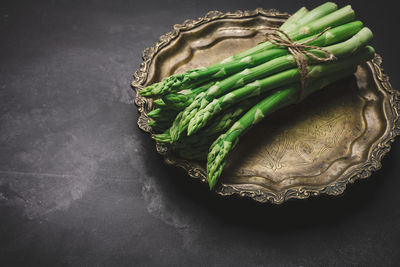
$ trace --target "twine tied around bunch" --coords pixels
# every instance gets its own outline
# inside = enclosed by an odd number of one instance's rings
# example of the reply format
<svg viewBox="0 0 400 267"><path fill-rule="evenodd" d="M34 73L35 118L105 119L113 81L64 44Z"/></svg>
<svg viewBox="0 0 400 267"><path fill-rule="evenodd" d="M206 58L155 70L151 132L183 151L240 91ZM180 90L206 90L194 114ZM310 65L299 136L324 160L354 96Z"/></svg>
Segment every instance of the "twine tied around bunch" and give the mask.
<svg viewBox="0 0 400 267"><path fill-rule="evenodd" d="M321 32L315 36L305 41L301 42L297 42L293 41L287 33L277 28L270 27L271 33L266 33L267 41L278 46L282 46L287 47L289 52L291 53L295 60L299 70L301 85L301 89L298 102L302 101L305 96L305 90L309 74L307 61L305 56L309 56L318 62L325 62L334 60L336 58L333 53L321 47L309 45L306 45L323 35L327 31L332 27L328 27ZM327 57L321 57L309 52L305 49L315 49L323 52L327 54Z"/></svg>

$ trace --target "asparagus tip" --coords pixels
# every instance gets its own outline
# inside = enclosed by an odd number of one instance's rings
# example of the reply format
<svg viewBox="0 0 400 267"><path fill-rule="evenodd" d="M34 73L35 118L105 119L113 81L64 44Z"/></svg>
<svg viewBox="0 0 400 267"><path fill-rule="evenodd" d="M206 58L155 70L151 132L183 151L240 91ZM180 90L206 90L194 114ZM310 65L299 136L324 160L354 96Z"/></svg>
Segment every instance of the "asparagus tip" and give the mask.
<svg viewBox="0 0 400 267"><path fill-rule="evenodd" d="M217 180L215 179L211 180L208 181L209 187L209 189L212 190L215 186Z"/></svg>
<svg viewBox="0 0 400 267"><path fill-rule="evenodd" d="M151 118L148 122L149 127L150 126L154 126L155 125L155 121L152 119Z"/></svg>

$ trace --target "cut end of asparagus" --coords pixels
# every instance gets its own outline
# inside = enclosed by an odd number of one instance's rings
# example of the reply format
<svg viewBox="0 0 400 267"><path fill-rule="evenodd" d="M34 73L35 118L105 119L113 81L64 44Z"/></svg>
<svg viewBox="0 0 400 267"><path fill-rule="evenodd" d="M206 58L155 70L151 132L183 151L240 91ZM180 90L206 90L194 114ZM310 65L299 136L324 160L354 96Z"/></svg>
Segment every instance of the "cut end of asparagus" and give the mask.
<svg viewBox="0 0 400 267"><path fill-rule="evenodd" d="M289 17L293 18L299 17L303 16L309 12L307 8L303 6L304 7L299 8L292 16Z"/></svg>
<svg viewBox="0 0 400 267"><path fill-rule="evenodd" d="M348 13L348 17L352 17L350 18L353 19L355 18L355 12L351 5L347 5L341 9L339 10L346 11Z"/></svg>
<svg viewBox="0 0 400 267"><path fill-rule="evenodd" d="M320 18L311 22L305 27L300 28L300 31L304 30L304 28L312 29L317 32L323 30L328 27L334 27L350 22L354 20L355 16L354 10L352 9L350 5L348 5L327 15Z"/></svg>
<svg viewBox="0 0 400 267"><path fill-rule="evenodd" d="M331 13L337 10L337 8L338 8L336 4L331 2L327 2L315 8L310 11L304 16L297 21L297 25L305 25L313 21Z"/></svg>
<svg viewBox="0 0 400 267"><path fill-rule="evenodd" d="M303 7L298 10L292 15L281 25L280 29L284 31L290 30L291 27L294 27L298 20L305 16L309 11L304 7Z"/></svg>
<svg viewBox="0 0 400 267"><path fill-rule="evenodd" d="M366 39L361 42L370 42L373 38L373 33L368 27L364 27L361 31L362 31L362 36Z"/></svg>
<svg viewBox="0 0 400 267"><path fill-rule="evenodd" d="M335 10L337 10L338 6L336 3L332 2L327 2L317 7L310 11L311 13L314 10L321 12L321 10L329 10L331 12Z"/></svg>
<svg viewBox="0 0 400 267"><path fill-rule="evenodd" d="M336 3L332 2L327 2L319 6L322 7L326 7L324 8L329 7L335 8L333 7L337 8L338 7Z"/></svg>

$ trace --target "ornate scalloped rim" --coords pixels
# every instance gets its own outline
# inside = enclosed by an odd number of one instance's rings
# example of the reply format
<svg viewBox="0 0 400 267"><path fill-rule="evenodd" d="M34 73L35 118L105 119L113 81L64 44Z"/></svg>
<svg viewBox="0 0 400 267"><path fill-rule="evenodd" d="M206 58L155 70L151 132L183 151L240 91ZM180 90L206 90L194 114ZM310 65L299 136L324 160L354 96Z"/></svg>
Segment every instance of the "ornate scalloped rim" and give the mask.
<svg viewBox="0 0 400 267"><path fill-rule="evenodd" d="M374 75L377 80L388 96L390 111L389 117L391 125L391 129L387 135L382 137L380 142L373 146L369 158L363 163L359 164L334 182L326 186L318 187L305 187L301 186L277 192L262 188L256 190L241 188L245 185L234 185L221 183L215 188L216 193L225 196L236 194L243 197L249 197L259 202L265 202L270 201L271 203L280 204L287 200L292 198L303 199L321 194L338 195L343 193L348 183L352 183L359 179L364 179L368 177L375 171L381 168L381 159L391 150L391 144L397 135L400 135L400 92L393 89L389 81L389 77L383 73L382 62L382 57L376 54L374 59L368 63L374 71ZM252 17L260 15L270 17L286 19L289 15L286 13L281 13L274 9L267 9L257 8L256 10L250 11L240 11L224 13L217 11L210 11L205 16L195 20L186 20L181 24L177 24L173 26L173 30L161 36L159 41L152 47L145 49L142 56L143 60L139 68L134 74L134 79L132 85L136 92L135 102L138 107L140 114L138 121L139 128L146 132L151 133L151 127L148 126L148 118L146 114L151 108L151 104L149 100L139 95L139 93L147 79L148 75L148 71L154 57L160 50L179 35L181 31L185 31L214 20L226 18L235 18ZM206 174L200 166L192 162L174 157L165 147L156 145L157 152L163 155L166 163L180 167L186 170L190 177L197 178L206 183Z"/></svg>

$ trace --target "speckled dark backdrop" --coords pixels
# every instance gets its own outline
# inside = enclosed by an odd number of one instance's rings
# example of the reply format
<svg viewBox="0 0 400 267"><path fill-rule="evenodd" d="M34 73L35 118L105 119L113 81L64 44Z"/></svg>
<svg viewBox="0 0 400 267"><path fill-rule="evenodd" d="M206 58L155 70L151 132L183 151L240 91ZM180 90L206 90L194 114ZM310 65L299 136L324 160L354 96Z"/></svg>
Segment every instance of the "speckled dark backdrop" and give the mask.
<svg viewBox="0 0 400 267"><path fill-rule="evenodd" d="M148 135L136 127L137 111L133 102L134 94L129 85L133 73L141 61L141 50L154 44L160 35L170 30L173 24L204 15L209 10L233 11L238 9L271 8L292 12L305 3L311 8L321 1L208 1L104 1L33 1L1 0L0 7L0 266L52 266L61 265L80 266L93 265L116 266L375 266L395 266L400 259L400 144L398 140L383 162L384 168L369 179L352 185L340 198L321 197L303 201L291 201L281 206L263 205L237 198L220 198L197 181L188 179L182 171L164 165ZM384 66L395 88L399 87L398 25L399 11L390 1L358 1L352 3L358 15L376 34L373 44L384 59Z"/></svg>

